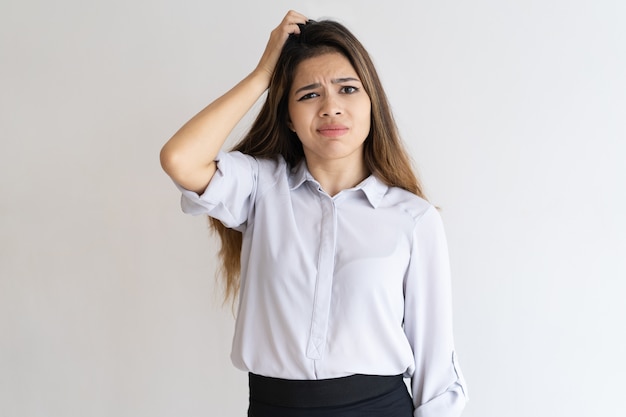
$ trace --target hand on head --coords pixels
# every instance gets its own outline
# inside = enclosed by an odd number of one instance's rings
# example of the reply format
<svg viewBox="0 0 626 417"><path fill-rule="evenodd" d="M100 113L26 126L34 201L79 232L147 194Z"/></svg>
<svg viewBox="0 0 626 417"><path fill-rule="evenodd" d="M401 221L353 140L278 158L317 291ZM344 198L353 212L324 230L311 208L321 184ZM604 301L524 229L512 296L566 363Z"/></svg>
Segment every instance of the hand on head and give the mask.
<svg viewBox="0 0 626 417"><path fill-rule="evenodd" d="M265 72L269 78L271 78L282 49L290 34L300 34L300 27L297 25L305 24L308 20L305 16L291 9L285 16L279 25L272 31L265 50L257 66L256 70Z"/></svg>

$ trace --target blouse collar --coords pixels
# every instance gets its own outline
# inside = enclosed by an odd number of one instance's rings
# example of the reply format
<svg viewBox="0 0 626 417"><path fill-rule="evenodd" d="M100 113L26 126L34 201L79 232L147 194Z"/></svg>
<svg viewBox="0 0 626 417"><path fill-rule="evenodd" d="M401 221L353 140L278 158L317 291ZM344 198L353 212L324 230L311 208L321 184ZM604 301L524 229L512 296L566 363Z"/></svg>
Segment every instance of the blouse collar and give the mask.
<svg viewBox="0 0 626 417"><path fill-rule="evenodd" d="M350 190L359 190L363 192L373 208L377 208L389 188L389 186L385 184L374 175L370 175ZM289 178L290 190L294 190L298 188L306 182L314 183L319 189L320 185L315 179L309 171L305 161L303 160L292 169Z"/></svg>

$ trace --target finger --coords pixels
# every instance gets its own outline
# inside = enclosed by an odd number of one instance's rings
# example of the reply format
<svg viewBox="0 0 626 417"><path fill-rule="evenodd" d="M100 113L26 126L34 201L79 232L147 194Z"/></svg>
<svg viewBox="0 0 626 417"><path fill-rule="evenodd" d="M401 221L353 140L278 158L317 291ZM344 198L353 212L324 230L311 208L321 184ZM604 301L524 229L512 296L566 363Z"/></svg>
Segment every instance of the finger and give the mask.
<svg viewBox="0 0 626 417"><path fill-rule="evenodd" d="M285 17L288 18L298 19L299 21L304 20L305 23L308 19L306 16L300 13L293 10L290 10L286 15Z"/></svg>
<svg viewBox="0 0 626 417"><path fill-rule="evenodd" d="M287 27L288 33L295 33L299 34L300 32L299 24L306 24L308 18L300 13L290 10L284 18L282 22L281 21L281 26Z"/></svg>

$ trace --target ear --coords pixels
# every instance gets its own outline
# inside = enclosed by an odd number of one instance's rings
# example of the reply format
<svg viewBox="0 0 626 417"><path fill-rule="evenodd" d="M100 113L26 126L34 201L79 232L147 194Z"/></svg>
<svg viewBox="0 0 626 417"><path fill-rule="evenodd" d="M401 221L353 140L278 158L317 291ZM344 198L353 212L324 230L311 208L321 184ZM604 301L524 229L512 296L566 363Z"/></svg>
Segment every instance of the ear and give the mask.
<svg viewBox="0 0 626 417"><path fill-rule="evenodd" d="M290 121L292 120L288 120L287 124L289 129L293 132L295 133L295 129L292 122Z"/></svg>

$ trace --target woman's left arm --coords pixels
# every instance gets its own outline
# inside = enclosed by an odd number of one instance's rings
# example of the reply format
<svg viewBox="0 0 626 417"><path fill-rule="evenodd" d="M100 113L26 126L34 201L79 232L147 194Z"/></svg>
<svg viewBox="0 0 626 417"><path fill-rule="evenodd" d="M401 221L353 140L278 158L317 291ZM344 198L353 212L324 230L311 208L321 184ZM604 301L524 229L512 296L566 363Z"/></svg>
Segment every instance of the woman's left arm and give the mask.
<svg viewBox="0 0 626 417"><path fill-rule="evenodd" d="M453 336L450 271L447 245L441 217L435 207L430 207L416 222L413 239L410 263L404 280L405 302L404 330L413 350L415 361L415 370L411 382L413 399L415 407L415 417L456 417L460 415L467 400L467 389L456 358Z"/></svg>

